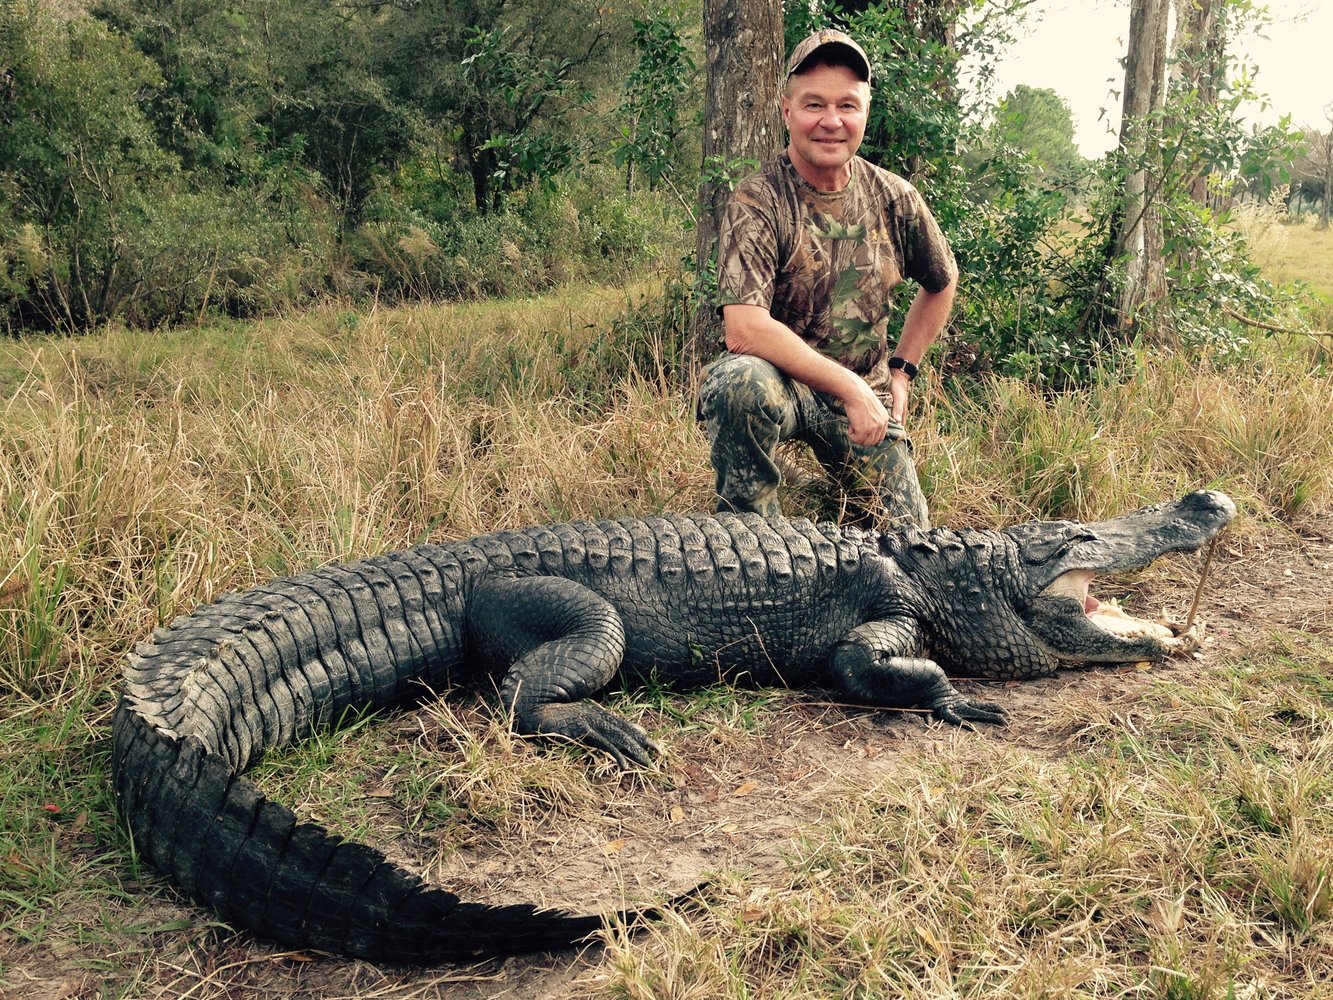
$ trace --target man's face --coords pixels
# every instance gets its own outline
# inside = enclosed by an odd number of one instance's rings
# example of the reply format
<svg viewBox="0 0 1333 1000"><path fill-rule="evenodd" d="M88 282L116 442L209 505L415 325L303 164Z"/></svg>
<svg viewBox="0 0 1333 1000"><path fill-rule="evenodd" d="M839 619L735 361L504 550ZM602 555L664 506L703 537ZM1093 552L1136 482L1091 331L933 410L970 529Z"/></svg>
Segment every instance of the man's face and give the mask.
<svg viewBox="0 0 1333 1000"><path fill-rule="evenodd" d="M822 65L790 78L788 89L782 100L782 114L790 136L789 152L794 165L805 179L821 190L840 190L850 178L849 164L863 140L869 107L870 86L847 67Z"/></svg>

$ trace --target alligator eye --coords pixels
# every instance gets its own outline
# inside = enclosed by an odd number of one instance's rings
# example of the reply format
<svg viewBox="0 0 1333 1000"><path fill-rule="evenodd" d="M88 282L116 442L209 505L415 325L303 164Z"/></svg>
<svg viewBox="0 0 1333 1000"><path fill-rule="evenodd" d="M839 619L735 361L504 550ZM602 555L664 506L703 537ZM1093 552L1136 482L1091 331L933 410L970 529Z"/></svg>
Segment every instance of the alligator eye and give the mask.
<svg viewBox="0 0 1333 1000"><path fill-rule="evenodd" d="M1031 525L1019 525L1004 530L1017 542L1025 561L1035 566L1066 555L1077 545L1097 539L1097 535L1080 524L1056 523L1049 521L1039 521Z"/></svg>
<svg viewBox="0 0 1333 1000"><path fill-rule="evenodd" d="M1098 536L1094 533L1088 531L1078 530L1073 530L1066 535L1060 546L1058 554L1062 556L1079 545L1085 542L1097 540Z"/></svg>

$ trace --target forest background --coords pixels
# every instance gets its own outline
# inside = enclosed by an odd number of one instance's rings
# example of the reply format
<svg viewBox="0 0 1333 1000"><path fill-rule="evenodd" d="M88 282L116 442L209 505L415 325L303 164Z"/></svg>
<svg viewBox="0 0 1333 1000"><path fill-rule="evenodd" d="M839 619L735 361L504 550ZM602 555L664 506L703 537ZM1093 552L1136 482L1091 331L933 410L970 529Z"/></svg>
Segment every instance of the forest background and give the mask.
<svg viewBox="0 0 1333 1000"><path fill-rule="evenodd" d="M304 0L39 2L6 0L0 7L0 324L10 331L87 330L113 320L141 327L275 314L330 295L349 302L461 299L529 293L573 280L615 282L645 270L691 278L690 233L708 185L723 188L772 148L701 151L706 86L723 89L705 68L704 13L696 3L613 7L577 0L535 5L493 0L382 0L333 4ZM1244 124L1237 112L1257 84L1229 59L1227 38L1263 27L1264 9L1230 0L1180 4L1167 52L1168 0L1132 4L1131 41L1146 40L1155 75L1137 89L1127 71L1122 148L1093 162L1076 151L1068 107L1054 91L1020 85L996 101L983 84L1032 2L939 1L794 5L783 14L788 41L820 22L845 23L873 52L879 86L864 153L920 185L954 242L966 281L953 330L965 331L949 358L955 368L1077 380L1128 346L1146 296L1155 337L1228 350L1257 331L1292 318L1258 276L1229 215L1240 199L1327 213L1328 133ZM1129 289L1143 236L1126 230L1154 221L1171 232L1156 281L1173 287L1173 301ZM738 3L730 32L776 4ZM1135 208L1125 198L1134 184L1153 195ZM963 63L980 86L959 86Z"/></svg>

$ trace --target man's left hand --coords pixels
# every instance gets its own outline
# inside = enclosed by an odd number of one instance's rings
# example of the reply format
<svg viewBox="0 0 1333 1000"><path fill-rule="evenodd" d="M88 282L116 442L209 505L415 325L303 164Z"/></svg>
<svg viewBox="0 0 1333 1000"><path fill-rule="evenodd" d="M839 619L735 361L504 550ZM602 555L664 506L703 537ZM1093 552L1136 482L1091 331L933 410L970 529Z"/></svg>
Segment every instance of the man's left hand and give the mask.
<svg viewBox="0 0 1333 1000"><path fill-rule="evenodd" d="M889 412L892 420L899 425L905 427L905 419L910 392L910 381L907 376L899 372L895 372L890 375L889 384L890 403Z"/></svg>

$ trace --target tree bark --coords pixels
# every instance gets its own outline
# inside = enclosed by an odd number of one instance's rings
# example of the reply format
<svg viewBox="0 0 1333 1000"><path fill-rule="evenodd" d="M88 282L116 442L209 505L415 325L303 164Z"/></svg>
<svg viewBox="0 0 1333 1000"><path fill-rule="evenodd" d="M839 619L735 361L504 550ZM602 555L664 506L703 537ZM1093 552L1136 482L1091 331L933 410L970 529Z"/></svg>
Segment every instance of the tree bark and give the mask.
<svg viewBox="0 0 1333 1000"><path fill-rule="evenodd" d="M1317 228L1327 230L1330 225L1330 204L1333 200L1333 121L1329 131L1324 138L1323 158L1324 162L1323 191L1321 202L1320 220Z"/></svg>
<svg viewBox="0 0 1333 1000"><path fill-rule="evenodd" d="M1123 330L1132 327L1140 310L1165 299L1165 272L1162 255L1164 241L1159 203L1162 181L1160 118L1166 95L1166 59L1170 0L1132 0L1119 151L1124 163L1125 175L1117 238L1117 257L1126 260L1126 277L1117 306ZM1165 329L1148 330L1149 340L1166 336Z"/></svg>
<svg viewBox="0 0 1333 1000"><path fill-rule="evenodd" d="M1318 226L1319 230L1326 230L1330 227L1331 206L1333 202L1333 103L1324 108L1328 127L1321 141L1322 173L1322 189L1320 215Z"/></svg>
<svg viewBox="0 0 1333 1000"><path fill-rule="evenodd" d="M1226 66L1226 27L1220 0L1173 0L1176 18L1176 28L1173 40L1171 62L1185 87L1195 92L1200 106L1216 106ZM1192 198L1201 204L1207 201L1207 177L1202 173L1197 173L1186 182Z"/></svg>
<svg viewBox="0 0 1333 1000"><path fill-rule="evenodd" d="M1226 33L1221 0L1173 0L1176 17L1176 28L1173 44L1173 59L1180 77L1190 88L1197 91L1202 103L1211 105L1217 102L1225 68Z"/></svg>
<svg viewBox="0 0 1333 1000"><path fill-rule="evenodd" d="M707 85L702 149L703 177L699 190L696 223L696 289L700 292L684 360L687 379L715 352L719 328L713 304L714 258L718 223L734 182L753 170L753 165L738 166L737 161L763 162L781 150L783 133L779 104L783 50L782 0L703 0Z"/></svg>

